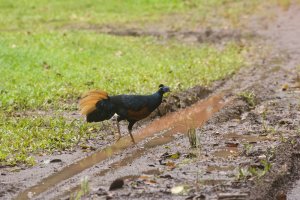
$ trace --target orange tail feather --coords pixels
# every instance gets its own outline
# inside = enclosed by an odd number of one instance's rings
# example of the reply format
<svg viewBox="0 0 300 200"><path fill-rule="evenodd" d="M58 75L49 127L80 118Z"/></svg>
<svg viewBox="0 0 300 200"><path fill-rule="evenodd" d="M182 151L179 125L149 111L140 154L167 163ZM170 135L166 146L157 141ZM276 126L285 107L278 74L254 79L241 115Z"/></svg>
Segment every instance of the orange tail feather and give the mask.
<svg viewBox="0 0 300 200"><path fill-rule="evenodd" d="M95 110L96 110L96 103L104 99L108 99L108 93L104 91L100 90L92 90L82 95L81 100L80 98L79 105L80 113L84 115L87 115Z"/></svg>

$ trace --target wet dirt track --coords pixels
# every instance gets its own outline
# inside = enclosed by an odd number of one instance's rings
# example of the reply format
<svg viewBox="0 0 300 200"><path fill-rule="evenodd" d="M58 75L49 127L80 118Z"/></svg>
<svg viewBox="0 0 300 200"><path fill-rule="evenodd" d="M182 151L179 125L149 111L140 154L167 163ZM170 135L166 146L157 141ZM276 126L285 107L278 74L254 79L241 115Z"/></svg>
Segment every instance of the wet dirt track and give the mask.
<svg viewBox="0 0 300 200"><path fill-rule="evenodd" d="M286 12L282 12L277 22L266 30L259 33L275 48L270 57L251 67L243 69L221 87L206 101L200 103L197 111L197 104L176 114L172 113L135 132L135 137L138 142L137 146L132 146L128 137L111 146L72 164L58 168L56 172L19 194L19 199L24 199L32 196L36 199L66 199L77 192L82 178L87 176L89 180L89 194L85 195L86 199L103 199L107 198L120 199L191 199L195 198L218 199L273 199L277 197L279 192L284 196L298 178L297 171L292 167L294 162L292 158L300 143L298 136L300 115L299 99L300 93L299 86L300 82L297 78L300 54L299 28L300 14L299 7L292 7ZM249 91L255 94L256 106L251 106L241 98L234 98L226 103L223 101L244 91ZM270 173L257 181L257 177L246 173L249 167L262 171L266 168L263 159L272 165ZM196 131L200 144L198 148L192 149L185 134L189 128L197 127ZM108 191L110 184L117 178L124 180L124 185L120 190ZM185 186L179 194L172 194L172 188L177 186ZM198 127L223 106L226 107L216 114L201 128ZM226 91L226 97L213 96ZM196 110L193 115L189 110ZM283 89L285 85L289 86Z"/></svg>
<svg viewBox="0 0 300 200"><path fill-rule="evenodd" d="M199 102L188 108L167 115L159 119L154 121L134 135L137 143L152 136L161 132L164 132L158 136L156 136L152 139L144 144L140 150L140 148L135 151L129 156L124 158L120 161L111 164L109 167L112 171L120 167L125 166L130 163L130 161L139 157L149 149L158 146L168 143L176 138L172 136L177 133L187 133L188 129L201 126L206 121L216 112L223 107L224 103L221 96L214 96L204 101ZM128 136L124 138L112 145L81 160L66 167L60 171L44 179L36 185L26 190L19 195L16 199L25 199L29 197L33 197L42 193L59 183L73 176L78 174L84 170L89 168L98 163L99 163L132 146L132 144ZM96 173L104 175L111 170L103 170Z"/></svg>

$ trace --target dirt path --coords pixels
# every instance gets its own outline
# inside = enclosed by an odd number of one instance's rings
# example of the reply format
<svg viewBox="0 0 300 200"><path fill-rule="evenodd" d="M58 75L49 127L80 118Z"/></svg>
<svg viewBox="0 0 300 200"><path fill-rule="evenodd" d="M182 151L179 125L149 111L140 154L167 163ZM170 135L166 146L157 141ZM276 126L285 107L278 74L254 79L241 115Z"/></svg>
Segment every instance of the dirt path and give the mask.
<svg viewBox="0 0 300 200"><path fill-rule="evenodd" d="M289 89L283 94L278 93L278 100L273 100L273 102L278 102L278 106L274 110L276 115L284 117L277 119L285 122L280 126L284 126L283 130L279 130L283 136L288 139L283 141L276 150L273 167L270 173L259 183L252 189L252 196L254 200L257 193L261 194L260 199L283 199L287 197L287 199L294 200L299 199L300 193L295 189L291 189L295 186L299 188L299 184L294 186L294 182L299 179L300 165L299 153L300 147L299 132L300 134L300 61L300 41L299 37L300 33L300 26L299 22L300 18L300 7L291 7L288 12L280 15L280 17L274 26L264 33L265 35L269 36L278 49L287 54L287 60L282 64L279 72L283 78L282 77L280 83L282 87L289 86ZM276 81L278 81L277 77L274 77ZM279 113L285 113L284 115L280 115Z"/></svg>
<svg viewBox="0 0 300 200"><path fill-rule="evenodd" d="M41 163L33 168L22 170L18 172L1 170L1 184L0 197L6 199L16 196L16 193L32 186L37 185L21 194L30 197L34 195L34 199L66 199L85 189L80 186L83 177L87 177L89 182L87 198L104 199L108 198L119 199L191 199L195 198L204 199L247 199L251 198L272 199L277 196L286 194L293 181L298 179L298 170L297 166L300 147L299 131L300 127L300 107L299 103L300 89L300 81L298 76L300 63L300 7L293 6L287 11L281 13L276 23L265 30L257 32L268 41L261 43L272 47L268 57L248 68L243 69L231 79L214 91L208 99L217 94L226 94L222 99L221 104L225 106L222 110L211 118L203 127L195 129L198 139L197 147L193 149L186 135L187 129L201 125L204 119L196 116L207 116L202 112L207 113L218 110L218 104L210 104L214 107L207 106L193 117L192 124L185 118L181 123L186 124L184 128L174 126L172 134L168 131L154 130L149 131L148 135L142 133L148 128L139 130L137 137L141 142L134 147L128 148L129 144L126 137L122 146L115 145L111 150L106 152L107 157L102 157L97 153L85 162L79 161L80 154L60 155L40 159ZM124 184L121 189L109 191L109 187L115 179L122 179ZM45 160L50 160L54 158L58 158L64 161L49 165L43 164ZM72 166L81 166L81 170L73 174ZM178 116L188 116L188 110L180 112ZM44 184L39 182L49 174L54 173L46 179ZM162 118L160 122L170 127ZM33 192L43 192L39 196ZM117 150L122 153L114 154ZM152 127L161 127L157 124ZM178 121L174 124L181 125ZM86 164L85 168L80 164Z"/></svg>

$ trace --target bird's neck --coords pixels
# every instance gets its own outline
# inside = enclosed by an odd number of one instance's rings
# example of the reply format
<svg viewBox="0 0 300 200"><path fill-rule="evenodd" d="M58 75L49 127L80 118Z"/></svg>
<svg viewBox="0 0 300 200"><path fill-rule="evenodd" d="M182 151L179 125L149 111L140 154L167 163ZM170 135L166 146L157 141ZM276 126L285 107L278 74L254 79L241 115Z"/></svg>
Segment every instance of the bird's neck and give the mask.
<svg viewBox="0 0 300 200"><path fill-rule="evenodd" d="M161 103L163 96L163 92L162 91L158 91L154 94L159 101L159 105Z"/></svg>
<svg viewBox="0 0 300 200"><path fill-rule="evenodd" d="M160 95L162 97L164 93L163 90L159 89L156 93Z"/></svg>
<svg viewBox="0 0 300 200"><path fill-rule="evenodd" d="M149 100L150 108L151 112L155 109L161 104L162 100L163 94L158 91L157 92L151 95L149 96L151 96Z"/></svg>
<svg viewBox="0 0 300 200"><path fill-rule="evenodd" d="M157 92L152 95L162 98L164 93L162 92L164 91L158 90Z"/></svg>

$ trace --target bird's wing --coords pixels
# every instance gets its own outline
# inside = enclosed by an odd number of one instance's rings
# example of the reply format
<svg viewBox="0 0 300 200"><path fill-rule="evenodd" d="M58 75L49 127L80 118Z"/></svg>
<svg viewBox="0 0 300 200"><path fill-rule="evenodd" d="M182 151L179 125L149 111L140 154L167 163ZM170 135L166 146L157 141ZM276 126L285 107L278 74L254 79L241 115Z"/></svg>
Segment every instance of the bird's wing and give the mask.
<svg viewBox="0 0 300 200"><path fill-rule="evenodd" d="M141 110L142 109L147 106L148 101L147 96L137 95L123 95L121 99L122 99L122 102L125 108L135 111Z"/></svg>
<svg viewBox="0 0 300 200"><path fill-rule="evenodd" d="M129 109L128 111L128 115L127 115L129 119L136 120L137 120L137 121L142 119L146 117L151 113L148 108L149 107L145 106L144 107L136 111L137 110L133 110Z"/></svg>

